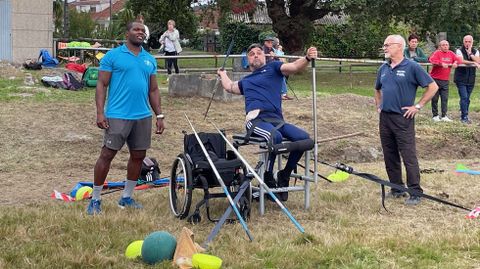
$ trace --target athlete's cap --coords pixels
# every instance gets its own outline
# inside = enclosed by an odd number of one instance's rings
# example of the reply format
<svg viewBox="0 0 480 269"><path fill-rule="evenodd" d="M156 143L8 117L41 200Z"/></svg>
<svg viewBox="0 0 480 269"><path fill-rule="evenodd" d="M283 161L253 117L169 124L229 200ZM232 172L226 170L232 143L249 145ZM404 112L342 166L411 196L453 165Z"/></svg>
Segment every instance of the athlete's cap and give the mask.
<svg viewBox="0 0 480 269"><path fill-rule="evenodd" d="M264 41L274 41L275 40L274 37L270 36L266 36L264 39Z"/></svg>
<svg viewBox="0 0 480 269"><path fill-rule="evenodd" d="M255 43L253 44L252 44L248 47L247 52L248 53L254 48L258 48L263 50L263 46L261 44Z"/></svg>

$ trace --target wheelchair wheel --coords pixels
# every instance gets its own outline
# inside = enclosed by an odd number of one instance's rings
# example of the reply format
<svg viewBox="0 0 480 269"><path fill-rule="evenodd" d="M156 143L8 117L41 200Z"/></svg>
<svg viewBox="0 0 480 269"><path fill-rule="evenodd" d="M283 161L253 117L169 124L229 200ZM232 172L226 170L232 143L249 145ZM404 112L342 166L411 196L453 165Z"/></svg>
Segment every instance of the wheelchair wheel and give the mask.
<svg viewBox="0 0 480 269"><path fill-rule="evenodd" d="M170 206L173 213L176 217L183 219L188 215L190 208L192 200L193 181L192 176L192 172L191 165L184 153L178 155L174 162L172 166L170 180L169 190Z"/></svg>

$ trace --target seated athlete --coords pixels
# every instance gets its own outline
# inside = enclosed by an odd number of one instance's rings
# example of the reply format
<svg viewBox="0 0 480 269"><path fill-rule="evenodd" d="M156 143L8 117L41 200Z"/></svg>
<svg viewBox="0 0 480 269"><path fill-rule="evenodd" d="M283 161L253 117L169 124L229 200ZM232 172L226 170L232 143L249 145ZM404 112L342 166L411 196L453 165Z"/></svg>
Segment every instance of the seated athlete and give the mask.
<svg viewBox="0 0 480 269"><path fill-rule="evenodd" d="M266 64L266 58L261 44L252 44L247 50L247 56L250 69L252 73L238 81L232 81L224 70L218 70L217 72L221 79L222 85L227 92L245 96L246 123L246 127L249 133L253 132L254 134L264 138L270 143L277 144L281 143L284 137L292 142L309 139L308 133L294 125L283 121L281 90L284 77L298 72L304 70L312 59L317 58L317 50L314 46L309 48L305 57L299 59L291 63L284 63L280 61L273 61ZM264 181L270 188L283 187L288 187L290 176L304 152L302 151L291 151L287 162L284 169L279 171L277 175L278 185L273 176L273 170L276 154L271 152L267 166L267 170L264 175ZM288 192L279 193L278 198L283 201L288 200Z"/></svg>

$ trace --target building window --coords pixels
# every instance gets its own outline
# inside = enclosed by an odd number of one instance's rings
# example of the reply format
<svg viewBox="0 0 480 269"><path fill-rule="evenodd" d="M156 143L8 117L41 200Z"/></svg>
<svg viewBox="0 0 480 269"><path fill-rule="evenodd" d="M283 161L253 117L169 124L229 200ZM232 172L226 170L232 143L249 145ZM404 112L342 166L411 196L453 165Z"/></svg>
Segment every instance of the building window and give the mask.
<svg viewBox="0 0 480 269"><path fill-rule="evenodd" d="M96 7L94 6L90 6L90 13L96 13Z"/></svg>

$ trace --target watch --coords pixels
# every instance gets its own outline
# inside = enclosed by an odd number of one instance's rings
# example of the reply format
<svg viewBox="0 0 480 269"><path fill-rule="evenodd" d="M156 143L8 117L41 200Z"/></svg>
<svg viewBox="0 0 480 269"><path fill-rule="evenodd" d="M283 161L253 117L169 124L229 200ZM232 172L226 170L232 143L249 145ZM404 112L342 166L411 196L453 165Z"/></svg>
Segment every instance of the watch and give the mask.
<svg viewBox="0 0 480 269"><path fill-rule="evenodd" d="M416 104L414 107L418 110L421 110L422 106L420 104ZM158 116L157 115L157 117L158 117Z"/></svg>
<svg viewBox="0 0 480 269"><path fill-rule="evenodd" d="M165 117L165 115L161 113L155 116L157 117L155 118L160 119L164 119Z"/></svg>

